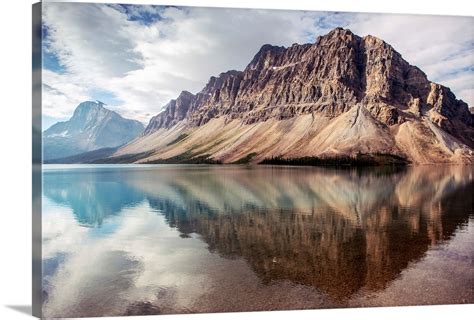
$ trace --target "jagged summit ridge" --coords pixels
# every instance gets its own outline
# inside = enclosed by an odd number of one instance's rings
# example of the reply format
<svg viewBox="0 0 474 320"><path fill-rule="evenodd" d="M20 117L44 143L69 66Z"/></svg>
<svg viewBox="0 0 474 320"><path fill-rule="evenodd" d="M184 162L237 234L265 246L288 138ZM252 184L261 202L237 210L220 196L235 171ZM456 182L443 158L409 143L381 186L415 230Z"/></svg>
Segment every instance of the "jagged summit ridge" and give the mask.
<svg viewBox="0 0 474 320"><path fill-rule="evenodd" d="M264 44L243 71L232 70L211 78L203 89L195 94L183 91L178 98L169 102L161 113L151 119L142 138L119 151L118 154L149 151L155 155L149 158L164 158L188 151L191 147L196 155L203 154L224 162L236 160L236 156L256 153L258 158L273 156L285 156L289 157L332 154L345 154L349 149L340 148L340 143L320 149L316 140L328 140L322 135L324 127L335 122L340 124L334 130L346 130L344 123L336 119L355 108L363 107L371 116L363 119L383 128L383 138L355 132L361 143L373 143L372 151L394 153L416 163L457 162L472 162L472 149L474 145L474 118L465 102L456 98L449 88L429 81L425 73L415 66L410 65L393 47L381 39L370 35L361 37L347 29L337 28L325 35L317 37L314 43L293 45L288 48ZM245 147L243 151L242 139L229 145L230 141L219 137L228 134L232 123L238 123L241 127L235 134L249 126L264 127L272 123L278 124L283 132L295 129L300 136L294 138L299 144L282 147L283 139L263 149L256 129L245 134ZM165 148L154 140L157 135L175 137L178 131L190 136L174 146ZM447 140L436 133L431 123L448 135L449 144L459 146L456 150L444 146ZM304 132L291 126L311 118L311 123ZM415 150L423 148L432 148L427 157ZM191 135L204 134L199 140L193 141ZM377 138L394 143L390 148ZM210 134L206 128L211 128L220 134ZM197 147L205 144L209 147L201 149ZM278 133L269 130L266 135ZM186 144L195 141L193 145Z"/></svg>
<svg viewBox="0 0 474 320"><path fill-rule="evenodd" d="M346 29L336 28L324 36L319 36L314 44L294 45L287 48L265 44L258 52L243 72L233 71L222 73L217 77L212 77L202 91L195 95L188 95L189 99L172 118L167 108L173 108L171 101L166 107L163 113L153 118L145 132L150 133L161 127L169 127L184 119L188 120L188 124L198 126L204 124L213 118L224 116L231 119L240 118L246 123L264 121L272 117L283 119L301 114L317 112L330 116L336 116L346 111L359 102L364 103L376 118L389 125L402 122L413 113L417 116L424 110L434 110L441 115L451 117L459 115L458 119L468 125L472 125L472 118L468 112L466 104L456 99L447 88L437 85L433 87L421 70L409 64L388 44L382 40L372 36L360 37ZM445 124L438 120L440 126Z"/></svg>

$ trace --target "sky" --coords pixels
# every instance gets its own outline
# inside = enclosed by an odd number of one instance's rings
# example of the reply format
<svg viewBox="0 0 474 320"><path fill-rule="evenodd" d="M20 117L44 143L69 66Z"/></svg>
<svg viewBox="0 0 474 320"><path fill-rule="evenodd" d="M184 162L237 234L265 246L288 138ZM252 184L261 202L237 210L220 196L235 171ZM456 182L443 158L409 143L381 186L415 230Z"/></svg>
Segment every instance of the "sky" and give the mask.
<svg viewBox="0 0 474 320"><path fill-rule="evenodd" d="M294 43L313 43L317 36L325 34L335 27L344 27L361 36L370 34L384 40L393 46L408 62L421 68L430 80L450 87L457 97L474 107L474 18L470 17L408 15L271 10L123 5L83 3L47 3L43 4L43 97L43 130L56 122L69 119L78 103L88 100L99 100L125 117L139 120L146 125L151 117L159 113L169 100L177 97L182 90L198 93L212 76L231 69L243 70L263 44L290 46Z"/></svg>

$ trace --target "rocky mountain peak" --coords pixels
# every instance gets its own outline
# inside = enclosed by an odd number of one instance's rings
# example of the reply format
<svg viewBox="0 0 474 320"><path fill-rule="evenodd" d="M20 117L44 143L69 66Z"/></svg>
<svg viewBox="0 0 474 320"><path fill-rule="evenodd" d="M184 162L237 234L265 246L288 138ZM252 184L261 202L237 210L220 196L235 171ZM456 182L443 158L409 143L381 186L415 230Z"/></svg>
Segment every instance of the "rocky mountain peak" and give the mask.
<svg viewBox="0 0 474 320"><path fill-rule="evenodd" d="M365 44L371 46L375 46L390 47L393 51L393 48L387 43L383 40L375 36L368 34L370 35L365 36L362 38Z"/></svg>
<svg viewBox="0 0 474 320"><path fill-rule="evenodd" d="M217 90L220 90L225 83L231 79L234 78L240 77L243 73L241 71L233 70L228 70L230 71L220 73L219 76L215 77L216 76L211 76L208 82L201 92L199 93L203 94L207 94L207 95L211 94Z"/></svg>
<svg viewBox="0 0 474 320"><path fill-rule="evenodd" d="M319 42L324 41L331 42L338 41L345 42L349 42L358 39L360 39L360 37L354 34L350 29L346 29L341 27L337 27L332 30L325 35L321 36L318 37L319 41ZM315 42L318 44L318 41Z"/></svg>
<svg viewBox="0 0 474 320"><path fill-rule="evenodd" d="M79 104L74 111L73 116L74 117L79 117L87 114L93 112L107 112L111 111L103 107L104 103L97 101L84 101Z"/></svg>
<svg viewBox="0 0 474 320"><path fill-rule="evenodd" d="M71 118L67 121L56 123L45 131L43 135L44 160L48 160L71 156L83 152L104 148L119 146L131 140L139 135L143 132L143 124L138 121L124 118L117 113L106 108L102 102L86 101L79 104L76 108Z"/></svg>
<svg viewBox="0 0 474 320"><path fill-rule="evenodd" d="M80 132L85 130L89 127L93 127L97 123L108 117L118 116L114 112L110 110L105 108L103 103L98 101L86 101L79 104L74 111L73 115L69 121L69 133L76 132Z"/></svg>
<svg viewBox="0 0 474 320"><path fill-rule="evenodd" d="M168 128L182 122L191 127L204 125L211 120L222 117L229 121L240 119L244 125L265 121L272 119L283 120L306 114L310 114L332 118L337 117L357 105L361 105L372 114L376 120L387 126L400 125L408 119L426 117L454 136L470 146L474 145L473 117L465 103L457 99L448 88L430 82L420 69L411 65L390 45L381 39L371 35L360 37L348 29L336 28L327 34L317 38L314 44L294 44L288 48L267 44L263 45L243 71L232 70L210 78L205 87L198 93L194 95L187 93L168 103L164 111L152 119L145 132L149 134L160 128Z"/></svg>
<svg viewBox="0 0 474 320"><path fill-rule="evenodd" d="M176 100L176 101L180 103L178 104L189 103L190 100L194 98L194 95L188 91L184 90L185 91L182 91Z"/></svg>
<svg viewBox="0 0 474 320"><path fill-rule="evenodd" d="M255 55L245 70L251 69L249 70L260 70L266 68L274 63L274 59L280 55L286 49L281 46L276 46L268 44L264 44L260 49Z"/></svg>

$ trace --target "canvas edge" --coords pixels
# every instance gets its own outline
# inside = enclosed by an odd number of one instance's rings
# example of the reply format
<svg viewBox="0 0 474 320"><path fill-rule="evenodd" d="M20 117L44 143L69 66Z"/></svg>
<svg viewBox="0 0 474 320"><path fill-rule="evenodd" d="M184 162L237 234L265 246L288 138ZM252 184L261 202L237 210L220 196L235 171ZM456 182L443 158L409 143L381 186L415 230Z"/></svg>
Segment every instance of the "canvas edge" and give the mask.
<svg viewBox="0 0 474 320"><path fill-rule="evenodd" d="M42 2L32 4L32 313L34 317L42 318L42 234L42 169Z"/></svg>

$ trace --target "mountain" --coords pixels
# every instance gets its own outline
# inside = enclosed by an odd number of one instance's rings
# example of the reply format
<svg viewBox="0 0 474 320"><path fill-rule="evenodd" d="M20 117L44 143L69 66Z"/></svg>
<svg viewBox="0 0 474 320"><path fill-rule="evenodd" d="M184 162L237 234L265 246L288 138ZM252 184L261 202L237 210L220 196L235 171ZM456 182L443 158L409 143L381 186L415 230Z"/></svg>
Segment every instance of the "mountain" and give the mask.
<svg viewBox="0 0 474 320"><path fill-rule="evenodd" d="M474 117L466 103L456 98L449 88L429 81L420 69L411 65L392 47L381 39L371 36L359 37L347 29L337 28L310 44L295 44L287 48L265 44L243 71L232 70L211 78L205 87L196 95L185 91L165 106L163 111L151 119L142 136L117 150L107 162L121 162L124 158L138 163L187 162L257 163L274 159L283 159L289 162L308 158L317 160L342 157L370 159L374 161L399 160L417 164L440 163L472 163L474 158Z"/></svg>
<svg viewBox="0 0 474 320"><path fill-rule="evenodd" d="M144 127L139 121L122 118L117 112L106 109L101 102L86 101L79 104L75 110L70 120L63 122L58 122L43 132L43 160L48 161L55 159L69 157L81 153L104 148L111 148L120 146L139 136L143 131Z"/></svg>

